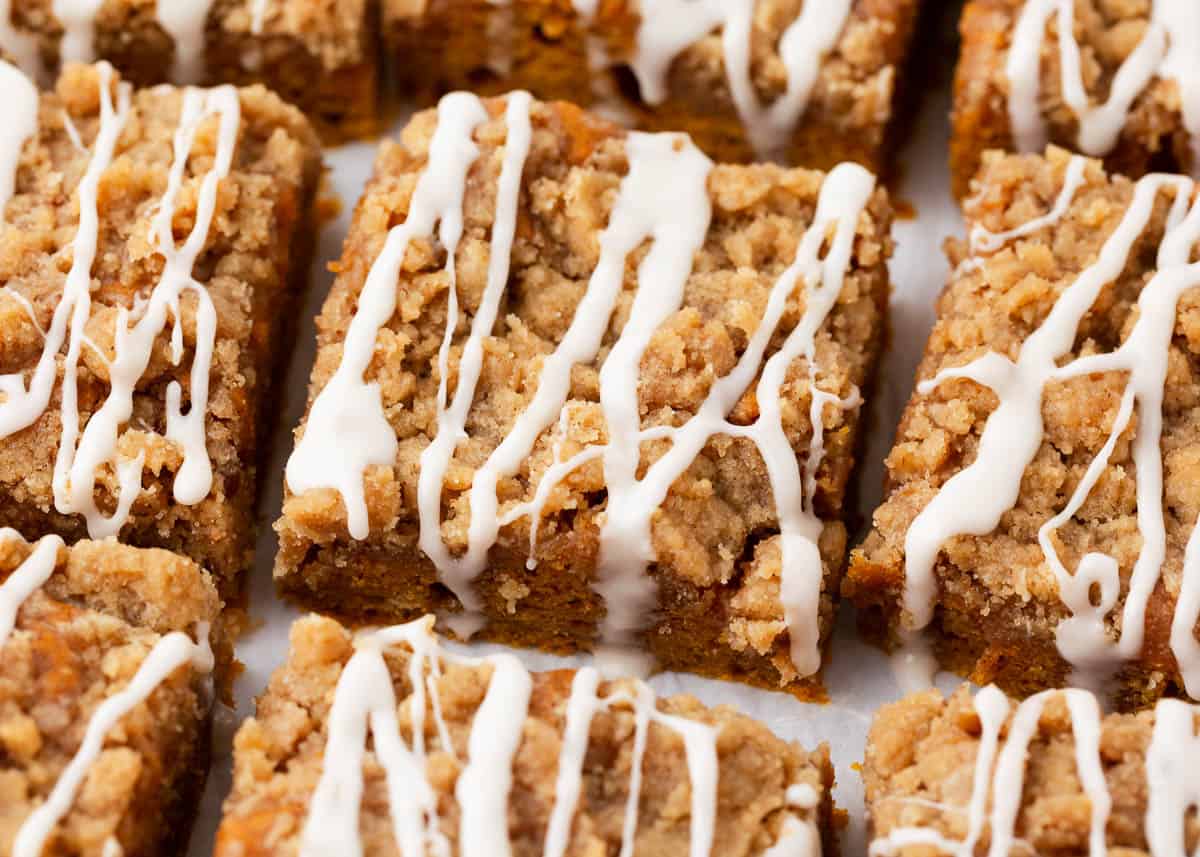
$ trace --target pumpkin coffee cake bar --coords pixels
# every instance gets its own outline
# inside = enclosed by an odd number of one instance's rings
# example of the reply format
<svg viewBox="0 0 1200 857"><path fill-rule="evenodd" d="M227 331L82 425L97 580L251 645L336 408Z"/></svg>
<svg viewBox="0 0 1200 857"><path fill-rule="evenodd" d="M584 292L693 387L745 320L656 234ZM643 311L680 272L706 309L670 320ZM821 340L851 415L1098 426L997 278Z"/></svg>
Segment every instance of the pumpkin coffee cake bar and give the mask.
<svg viewBox="0 0 1200 857"><path fill-rule="evenodd" d="M741 2L670 0L604 0L445 0L437 3L381 0L383 40L399 76L402 91L432 95L461 88L494 95L519 86L544 99L565 99L601 110L629 126L654 131L687 131L701 149L718 161L745 161L768 157L824 170L851 159L879 173L887 168L910 45L916 26L919 0L748 0Z"/></svg>
<svg viewBox="0 0 1200 857"><path fill-rule="evenodd" d="M853 461L861 396L883 337L891 209L869 172L851 163L824 174L769 165L716 166L683 135L628 133L571 105L538 103L522 92L491 101L456 92L414 119L396 142L385 143L345 244L337 279L320 316L310 407L289 462L276 575L283 592L307 607L363 622L441 615L455 632L563 652L594 647L649 649L661 665L814 693L847 542L841 508Z"/></svg>
<svg viewBox="0 0 1200 857"><path fill-rule="evenodd" d="M233 791L226 800L215 856L352 853L370 857L417 854L585 856L603 854L708 855L719 857L816 857L833 842L832 770L826 745L811 752L779 739L761 725L725 706L709 710L688 696L657 699L648 686L635 680L602 680L594 668L530 674L511 653L471 659L444 651L431 632L432 619L352 635L334 621L311 616L292 625L290 656L258 701L256 716L243 724L235 738Z"/></svg>
<svg viewBox="0 0 1200 857"><path fill-rule="evenodd" d="M1200 397L1200 198L1191 178L1158 173L1136 181L1106 174L1100 162L1053 149L1044 156L988 155L975 194L966 205L969 241L951 244L952 276L938 303L938 317L887 463L889 490L865 542L852 556L844 590L895 643L917 643L928 628L943 665L1019 694L1072 682L1116 689L1123 705L1136 706L1168 693L1200 697L1200 645L1195 634L1200 610L1200 444L1196 418Z"/></svg>
<svg viewBox="0 0 1200 857"><path fill-rule="evenodd" d="M254 545L255 470L272 388L272 371L281 353L280 326L306 283L311 204L320 172L320 145L303 115L260 87L135 90L106 64L67 67L53 91L40 94L14 66L0 63L0 93L9 112L0 155L0 506L3 522L31 538L54 532L71 542L87 535L179 551L212 572L224 597L233 596Z"/></svg>
<svg viewBox="0 0 1200 857"><path fill-rule="evenodd" d="M82 541L69 548L55 535L31 544L7 528L0 531L0 854L22 857L182 855L207 773L213 658L209 634L221 606L212 580L191 561L162 550L132 548L111 542Z"/></svg>
<svg viewBox="0 0 1200 857"><path fill-rule="evenodd" d="M378 124L378 26L375 0L3 0L0 4L0 50L36 80L49 81L65 64L107 60L136 87L168 82L180 85L263 84L304 111L323 137L336 141L373 132Z"/></svg>
<svg viewBox="0 0 1200 857"><path fill-rule="evenodd" d="M1124 857L1160 857L1193 853L1200 839L1200 824L1193 809L1200 795L1195 773L1200 762L1199 709L1171 698L1136 714L1104 714L1096 697L1083 689L1045 691L1018 704L991 685L972 697L965 686L947 699L935 690L914 694L877 712L869 734L863 771L870 836L869 857L925 857L932 854L1087 857L1109 854Z"/></svg>
<svg viewBox="0 0 1200 857"><path fill-rule="evenodd" d="M1200 173L1200 6L1190 0L1139 0L1130 3L1105 0L968 0L961 18L962 47L954 84L951 153L953 187L956 196L965 197L985 151L993 148L1039 154L1049 142L1104 160L1108 169L1136 177L1155 171Z"/></svg>

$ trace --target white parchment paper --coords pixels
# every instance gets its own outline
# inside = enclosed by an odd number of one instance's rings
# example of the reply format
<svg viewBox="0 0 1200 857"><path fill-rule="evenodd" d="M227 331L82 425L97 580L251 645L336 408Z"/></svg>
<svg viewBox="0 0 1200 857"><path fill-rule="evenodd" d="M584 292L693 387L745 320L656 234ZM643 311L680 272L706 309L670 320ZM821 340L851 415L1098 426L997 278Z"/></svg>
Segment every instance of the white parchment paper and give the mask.
<svg viewBox="0 0 1200 857"><path fill-rule="evenodd" d="M211 856L222 800L231 784L231 741L238 722L253 712L254 699L286 656L288 627L299 614L276 599L270 575L277 542L271 526L280 509L284 463L292 447L291 432L303 413L307 380L314 352L314 319L333 279L325 266L338 257L352 211L372 168L375 143L358 143L326 152L332 186L345 204L339 217L324 228L314 262L312 287L303 307L297 346L288 371L281 418L264 484L256 569L250 583L252 616L261 625L242 639L237 653L247 668L236 685L237 712L220 711L215 733L214 763L188 857ZM897 245L892 263L891 344L880 368L858 491L861 519L867 521L880 496L883 465L933 317L933 304L948 271L940 246L946 237L962 233L961 218L950 194L947 165L948 88L943 80L926 98L901 158L902 176L897 197L915 206L916 218L897 222L895 233ZM822 705L800 703L789 696L676 673L661 674L650 682L660 694L691 693L708 704L729 704L764 722L780 736L812 746L824 740L831 745L838 781L834 798L851 815L842 840L842 853L848 857L865 853L861 779L852 766L862 761L866 734L874 709L900 695L884 655L856 640L852 607L843 604L825 676L832 702ZM518 653L531 668L542 669L578 662L535 653Z"/></svg>

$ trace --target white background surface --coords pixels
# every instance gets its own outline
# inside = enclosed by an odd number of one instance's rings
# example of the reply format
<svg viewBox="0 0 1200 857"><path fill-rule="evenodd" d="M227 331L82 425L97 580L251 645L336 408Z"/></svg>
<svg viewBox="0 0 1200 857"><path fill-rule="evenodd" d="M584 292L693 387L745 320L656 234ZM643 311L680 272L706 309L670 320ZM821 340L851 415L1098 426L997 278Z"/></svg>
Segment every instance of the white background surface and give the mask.
<svg viewBox="0 0 1200 857"><path fill-rule="evenodd" d="M940 246L947 236L962 233L961 219L950 195L947 159L948 80L930 81L915 125L900 159L902 172L897 196L915 206L917 217L896 223L896 250L892 263L891 345L880 368L858 494L861 519L865 522L879 499L883 465L901 410L911 390L914 371L933 317L933 302L948 272ZM371 171L374 143L359 143L326 152L333 188L344 202L340 217L325 226L314 262L312 288L303 307L297 346L287 375L283 409L261 500L257 565L250 585L252 619L263 624L242 639L237 654L247 667L236 686L237 712L218 711L213 767L188 857L210 857L221 803L231 784L231 739L237 723L252 713L254 697L264 689L270 674L286 657L288 625L299 614L276 600L270 575L277 542L270 526L280 510L283 467L292 446L291 431L302 415L308 374L313 360L314 319L333 279L325 265L338 257L353 207ZM842 840L842 854L851 857L865 853L861 778L851 766L862 761L866 732L874 709L899 695L885 656L856 640L852 607L843 604L824 675L832 702L822 705L800 703L790 696L674 673L658 675L650 683L662 694L689 692L709 704L729 704L762 721L781 736L811 747L824 740L830 743L837 772L836 802L850 813L850 825ZM522 651L521 657L532 669L569 664L570 660ZM955 683L943 676L943 688Z"/></svg>

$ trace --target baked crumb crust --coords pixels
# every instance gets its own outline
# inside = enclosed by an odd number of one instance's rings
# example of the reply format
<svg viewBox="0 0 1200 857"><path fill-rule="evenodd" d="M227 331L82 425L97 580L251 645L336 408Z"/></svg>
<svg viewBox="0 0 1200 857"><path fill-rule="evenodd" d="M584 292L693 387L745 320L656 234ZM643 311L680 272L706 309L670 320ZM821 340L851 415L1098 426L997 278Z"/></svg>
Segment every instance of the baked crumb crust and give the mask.
<svg viewBox="0 0 1200 857"><path fill-rule="evenodd" d="M437 430L438 359L447 313L444 249L421 238L409 246L398 287L397 311L379 333L365 379L377 386L399 445L394 464L366 468L365 486L370 533L361 542L349 537L345 505L336 489L318 488L285 497L275 575L284 594L308 607L362 622L397 621L457 610L457 601L439 581L433 564L419 548L417 493L420 457ZM534 395L544 357L559 344L597 263L600 237L627 165L625 132L570 105L534 103L507 288L494 330L484 340L482 370L462 439L446 471L440 535L452 553L463 552L470 516L467 500L473 473L497 446ZM645 641L662 665L816 694L815 681L799 682L787 651L786 625L779 597L780 540L769 478L753 441L716 434L679 479L652 523L659 614ZM812 220L822 174L759 165L714 167L708 179L713 218L684 289L682 306L655 331L641 360L638 402L642 428L681 424L694 414L717 378L729 372L758 325L772 284L797 253L797 242ZM504 524L473 587L483 601L486 638L563 652L590 647L604 607L593 588L607 486L598 458L572 471L549 493L538 524L534 569L529 569L529 516ZM396 143L386 142L345 244L338 275L318 321L318 347L309 402L325 387L341 360L344 341L367 275L391 226L403 220L427 159L437 114L418 113ZM816 338L818 384L832 395L846 399L867 381L880 346L888 287L890 207L878 190L859 219L844 287ZM498 483L501 514L529 498L552 462L607 440L599 396L599 368L629 312L646 243L626 264L623 290L596 360L574 365L563 419L541 433L520 471ZM464 341L484 288L505 134L504 100L486 101L490 117L473 135L480 152L468 174L456 266L460 313L448 362L451 394ZM846 544L841 508L854 456L858 409L825 407L823 411L825 454L816 473L815 510L824 524L819 540L823 563L819 637L826 640ZM806 455L812 436L807 364L793 361L783 391L785 433L796 455ZM794 291L769 349L774 351L802 314L802 290ZM730 414L734 423L749 424L759 415L752 384ZM664 454L667 442L643 442L644 464Z"/></svg>
<svg viewBox="0 0 1200 857"><path fill-rule="evenodd" d="M943 544L933 569L937 592L931 630L942 665L983 684L994 682L1019 695L1066 683L1069 667L1056 646L1056 631L1071 615L1038 538L1040 528L1062 511L1108 440L1126 392L1125 373L1099 371L1048 382L1042 397L1043 440L1021 479L1018 499L990 533L954 536ZM973 253L968 245L951 240L946 247L954 273L937 303L938 315L918 371L918 382L930 379L943 369L963 366L991 351L1015 359L1023 343L1046 319L1060 297L1092 264L1129 210L1136 185L1127 178L1107 175L1098 161L1080 158L1080 186L1059 218L1051 216L1074 162L1067 152L1051 148L1044 157L987 154L975 194L964 204L968 227L998 234L1048 216L1050 221L990 252ZM915 392L904 412L887 463L886 499L874 514L872 531L852 554L843 592L863 610L867 628L895 643L900 636L906 576L905 540L915 519L952 477L976 461L981 432L1000 401L991 389L964 378L944 380L928 392ZM1197 349L1200 338L1200 292L1190 288L1179 296L1163 387L1161 448L1165 553L1160 576L1146 603L1143 646L1115 675L1119 703L1132 708L1184 689L1173 649L1172 624L1183 583L1185 548L1200 511L1196 465ZM1132 570L1143 542L1139 527L1135 440L1143 418L1136 415L1114 443L1107 465L1079 510L1050 536L1063 565L1073 573L1085 555L1108 555L1120 565L1120 594L1105 624L1110 639L1116 636ZM1137 301L1153 273L1175 191L1167 187L1156 194L1151 217L1132 245L1122 273L1100 289L1058 365L1063 366L1084 355L1112 352L1126 340L1139 316Z"/></svg>
<svg viewBox="0 0 1200 857"><path fill-rule="evenodd" d="M354 650L351 634L332 620L312 616L293 624L289 657L258 701L256 716L244 722L235 739L234 788L225 805L215 853L219 857L259 857L296 852L322 770L335 687ZM802 785L819 797L813 818L822 836L830 839L832 769L825 745L810 752L776 738L766 728L724 706L709 710L688 696L658 700L658 711L718 728L716 746L719 769L713 855L760 855L779 838L786 812L788 785ZM562 670L533 675L529 710L511 769L513 778L508 803L508 829L515 857L540 855L554 803L567 702L575 673ZM597 713L591 724L579 800L564 855L614 853L620 843L633 751L634 713L624 704ZM428 756L425 768L441 821L438 828L454 849L458 841L460 816L453 790L470 758L467 742L494 668L448 661L428 688L436 696L452 749L443 744L431 701L425 697L424 739ZM687 854L691 821L688 767L683 740L672 730L652 722L645 743L635 849L636 853ZM367 749L359 828L366 857L397 854L384 775L374 749ZM401 741L411 744L414 712L409 675L410 649L397 646L387 650L386 659L396 696ZM633 685L628 682L602 682L600 695Z"/></svg>
<svg viewBox="0 0 1200 857"><path fill-rule="evenodd" d="M165 551L136 549L111 542L84 541L59 550L55 570L45 585L24 602L0 659L0 853L9 854L14 838L34 807L42 804L78 750L91 715L104 700L125 688L157 642L173 630L194 634L201 623L215 623L221 605L211 578L190 561ZM213 696L207 678L186 666L176 671L110 731L66 815L55 827L42 853L48 857L102 854L109 839L114 837L128 857L184 853L194 811L207 773L209 705ZM29 555L33 547L17 537L0 538L0 585Z"/></svg>
<svg viewBox="0 0 1200 857"><path fill-rule="evenodd" d="M571 0L521 0L498 4L477 0L428 3L421 0L382 0L383 38L405 92L418 91L428 101L442 93L463 88L494 96L512 88L528 89L538 98L569 100L598 110L609 109L637 128L654 131L687 131L701 148L719 162L755 161L755 149L739 116L728 79L721 31L710 32L682 49L665 72L666 99L654 106L638 95L638 84L628 66L636 51L639 16L636 3L614 0L599 3L591 23L581 18ZM784 148L787 162L826 170L845 160L858 161L877 173L887 171L889 130L899 108L896 97L916 23L917 0L849 0L849 17L831 52L819 66L803 117ZM803 0L758 0L754 5L749 44L750 84L761 103L770 104L785 95L789 75L781 54L780 37L802 12Z"/></svg>
<svg viewBox="0 0 1200 857"><path fill-rule="evenodd" d="M1014 29L1027 0L968 0L960 20L961 50L954 83L950 161L953 193L961 199L966 197L987 149L1015 149L1008 106L1011 88L1005 69ZM1137 177L1153 171L1182 172L1195 169L1193 149L1182 113L1182 96L1178 81L1157 77L1132 100L1127 120L1111 152L1104 157L1108 171ZM1108 99L1116 72L1145 36L1153 2L1111 2L1107 0L1072 0L1075 24L1074 35L1080 51L1082 79L1092 105ZM1057 20L1051 17L1040 49L1038 109L1046 121L1049 143L1074 149L1080 121L1063 97L1061 54L1057 42Z"/></svg>
<svg viewBox="0 0 1200 857"><path fill-rule="evenodd" d="M239 90L240 122L230 173L219 183L213 220L194 270L216 308L216 332L210 371L205 441L213 473L211 492L193 506L175 500L172 489L183 462L180 447L166 436L168 387L177 382L187 402L196 350L198 300L191 290L180 297L182 351L174 362L170 323L155 339L149 364L133 394L132 414L116 447L122 461L144 456L142 489L119 536L127 543L168 548L190 556L214 574L223 595L232 598L252 558L256 473L263 422L269 414L272 372L284 349L277 336L305 282L312 227L310 209L320 170L320 147L305 118L260 87ZM36 134L23 146L0 248L0 372L20 375L27 384L43 350L43 337L62 296L79 217L78 191L100 123L99 67L70 66L53 91L42 95ZM109 395L115 331L123 312L136 314L163 274L164 258L155 245L152 220L167 183L184 91L164 87L138 91L98 190L99 240L92 270L91 306L78 363L78 409L83 427ZM57 512L51 481L62 435L63 347L50 403L29 427L10 434L0 446L0 503L6 523L31 538L54 532L71 541L87 535L83 516ZM197 133L177 201L172 230L181 243L192 229L204 174L212 167L218 136L216 116L206 119ZM117 507L118 473L107 463L99 468L94 500L106 515Z"/></svg>
<svg viewBox="0 0 1200 857"><path fill-rule="evenodd" d="M957 843L965 841L983 728L968 689L964 687L946 699L937 690L913 695L879 710L869 733L863 771L870 836L874 841L872 853L892 857L915 857L944 852L925 843L883 848L880 842L901 829L931 831ZM1024 775L1009 854L1089 855L1094 807L1080 772L1077 741L1088 740L1074 730L1066 698L1055 694L1046 700L1025 758ZM1155 822L1176 833L1188 853L1200 843L1200 824L1193 813L1152 817L1149 812L1149 793L1173 787L1167 780L1151 783L1147 767L1156 719L1154 710L1131 714L1110 714L1099 720L1098 764L1112 804L1103 830L1109 853L1128 857L1147 857L1154 852L1147 840L1147 826ZM997 785L994 766L982 829L976 847L966 853L986 854L994 836L988 820L998 797L1014 795L1005 785ZM1190 746L1174 748L1181 765L1190 759ZM1000 752L1010 739L1011 719L1004 731ZM1174 796L1183 800L1178 784Z"/></svg>

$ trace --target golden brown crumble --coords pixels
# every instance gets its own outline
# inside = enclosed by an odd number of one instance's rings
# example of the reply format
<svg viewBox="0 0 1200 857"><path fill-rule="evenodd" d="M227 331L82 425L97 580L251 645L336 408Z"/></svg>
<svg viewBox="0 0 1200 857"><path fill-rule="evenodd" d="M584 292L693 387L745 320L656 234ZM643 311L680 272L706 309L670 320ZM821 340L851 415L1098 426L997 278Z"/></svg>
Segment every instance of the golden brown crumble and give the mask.
<svg viewBox="0 0 1200 857"><path fill-rule="evenodd" d="M261 30L253 32L253 11L257 0L212 0L204 36L204 79L186 83L251 85L260 82L307 114L325 138L334 141L372 133L378 124L377 11L373 0L267 0ZM95 11L93 45L96 58L109 60L130 80L143 87L169 80L177 48L158 20L158 4L174 0L104 0ZM54 0L11 0L10 20L17 30L37 37L45 65L56 68L63 28L54 13Z"/></svg>
<svg viewBox="0 0 1200 857"><path fill-rule="evenodd" d="M614 62L628 61L633 54L638 22L637 4L621 0L602 1L590 28L580 22L569 0L527 0L498 6L483 0L430 3L425 0L382 0L384 40L397 63L402 83L433 93L463 88L493 94L524 87L543 99L563 99L599 108L604 102L594 96L594 78L611 76L607 69L588 69L589 37L600 42ZM889 161L884 145L897 107L896 92L916 21L917 3L912 0L855 0L849 20L834 50L822 63L803 121L788 149L790 162L825 169L845 160L856 160L879 172ZM713 32L683 50L669 68L667 101L654 107L640 100L627 68L614 78L620 106L646 130L685 130L714 158L724 161L755 160L727 84L721 32ZM778 48L783 31L799 15L804 0L759 0L755 4L751 45L751 81L762 103L771 103L786 90L788 76Z"/></svg>
<svg viewBox="0 0 1200 857"><path fill-rule="evenodd" d="M872 837L882 837L901 827L924 827L961 842L966 836L976 757L980 747L981 723L965 686L946 700L936 691L917 694L883 708L876 715L868 738L864 776L869 825ZM1012 853L1052 854L1067 857L1088 855L1092 806L1080 782L1070 715L1064 699L1057 694L1048 700L1026 757L1024 783L1015 828L1016 844ZM1106 825L1108 853L1122 857L1150 857L1145 835L1147 812L1146 756L1154 724L1153 710L1131 715L1112 714L1102 718L1099 759L1113 804ZM1190 852L1200 841L1200 823L1193 812L1186 817L1186 847ZM926 845L898 849L894 857L924 857L933 853ZM985 854L991 839L986 824L975 854Z"/></svg>
<svg viewBox="0 0 1200 857"><path fill-rule="evenodd" d="M945 664L983 683L994 680L1017 693L1061 684L1066 668L1055 647L1055 628L1068 614L1038 542L1038 529L1061 510L1108 437L1125 387L1125 376L1114 371L1049 382L1043 399L1044 437L1036 456L1024 472L1019 499L990 534L950 538L934 567L939 589L935 624ZM1098 161L1087 161L1084 183L1064 217L1056 224L1010 242L978 267L963 266L938 298L938 318L928 340L917 378L930 379L942 368L963 365L991 350L1014 359L1023 342L1045 319L1057 299L1096 258L1129 206L1134 183L1124 177L1106 175ZM948 380L927 395L914 394L905 411L888 462L886 501L874 513L874 528L853 554L843 592L895 631L904 576L904 539L912 521L951 476L973 462L981 430L998 401L993 391L968 380ZM1162 452L1167 550L1160 581L1148 604L1144 650L1121 677L1127 703L1162 694L1178 683L1178 671L1168 643L1174 605L1180 591L1184 546L1200 512L1200 459L1196 458L1200 329L1200 292L1187 290L1179 301L1163 402ZM1056 547L1066 568L1075 569L1084 553L1099 552L1115 558L1121 566L1122 596L1112 615L1119 615L1142 538L1138 529L1132 444L1137 428L1136 416L1116 445L1107 468L1079 512L1056 532ZM1062 188L1069 155L1052 148L1045 157L988 155L974 196L965 203L966 223L1000 233L1050 211ZM1111 351L1130 333L1140 292L1152 273L1172 192L1159 192L1151 221L1133 246L1124 272L1104 288L1081 322L1077 339L1063 362L1086 353ZM958 265L969 252L962 243L948 244L951 265Z"/></svg>
<svg viewBox="0 0 1200 857"><path fill-rule="evenodd" d="M1008 111L1009 82L1004 71L1013 31L1026 0L969 0L961 18L962 49L955 79L951 163L955 195L965 197L986 149L1010 149L1014 147ZM1176 81L1157 78L1133 100L1127 122L1113 151L1105 159L1108 170L1136 177L1151 171L1185 172L1193 168L1189 137L1182 115L1181 93ZM1076 41L1079 45L1082 79L1092 105L1106 101L1118 68L1139 44L1149 23L1152 4L1141 0L1073 0ZM1041 48L1039 106L1053 144L1074 147L1079 120L1064 101L1056 16L1051 16Z"/></svg>
<svg viewBox="0 0 1200 857"><path fill-rule="evenodd" d="M167 384L178 380L187 402L196 327L196 296L188 290L181 299L184 359L172 363L170 322L156 341L150 362L133 396L133 415L117 448L124 459L146 455L142 489L120 538L133 544L170 548L185 553L213 572L226 596L235 592L238 576L250 563L261 420L268 412L272 370L282 350L280 320L304 286L310 226L308 210L320 169L319 143L301 115L258 86L240 91L241 124L231 172L220 184L213 223L194 272L215 304L217 325L206 433L214 477L210 495L194 506L175 502L171 486L182 459L178 445L164 438ZM27 381L43 350L43 336L62 294L79 218L76 191L91 154L73 143L64 124L69 119L88 148L99 130L100 78L93 67L71 65L42 99L37 133L23 148L14 195L6 207L0 258L0 373L22 373ZM180 89L158 88L136 92L112 161L99 181L99 245L92 271L91 311L79 364L78 384L81 425L109 395L108 370L118 312L135 309L157 283L165 263L152 234L151 220L165 188L182 97ZM37 421L0 443L0 500L5 522L30 537L54 531L71 540L86 534L83 518L56 512L51 481L62 430L61 399L64 347L54 394ZM197 134L173 222L176 241L183 241L192 227L200 184L212 164L217 140L217 118L209 117ZM116 475L107 464L98 473L96 501L107 514L115 507Z"/></svg>
<svg viewBox="0 0 1200 857"><path fill-rule="evenodd" d="M442 246L417 239L406 253L394 317L380 332L366 379L377 384L400 446L393 466L368 468L365 481L371 532L362 543L349 539L342 497L330 488L285 497L276 574L285 591L305 604L357 620L408 618L457 606L417 547L416 489L420 454L435 432L437 376L432 368L444 333L447 283ZM470 517L467 502L472 473L498 445L536 390L542 358L558 345L596 265L601 232L627 167L623 132L573 107L559 103L533 106L533 140L525 167L509 283L495 328L485 344L481 376L466 428L444 481L442 537L454 552L463 550ZM794 681L779 595L780 555L774 501L763 461L752 441L717 435L678 481L652 522L661 619L650 643L663 662L777 686ZM759 165L716 167L709 176L713 220L678 309L655 333L641 361L639 396L642 426L679 425L693 415L715 379L730 370L756 328L774 281L795 256L798 240L811 221L822 174ZM476 581L494 637L561 651L589 646L602 606L591 587L606 496L601 463L581 466L552 491L539 524L535 570L526 569L530 521L525 516L502 528L487 571ZM346 242L336 282L318 320L318 347L309 396L320 390L334 371L368 271L391 225L403 219L426 158L437 114L418 113L397 143L385 143ZM818 333L816 350L821 388L844 397L866 383L880 344L887 291L890 209L880 190L860 218L852 262L836 306ZM482 152L469 173L464 209L465 228L456 259L460 313L449 365L452 391L461 349L485 285L496 184L506 134L501 100L488 101L492 117L474 135ZM826 636L847 540L840 514L856 445L857 410L824 409L826 454L817 475L816 509L826 525L819 544L824 558L821 631ZM561 451L564 458L608 438L598 395L598 370L628 313L644 245L628 261L624 288L597 360L574 368ZM811 437L807 365L800 359L791 366L783 391L785 432L798 455L806 455ZM519 473L499 483L500 511L531 497L560 437L554 427L542 433ZM802 315L803 294L796 290L770 349L774 350ZM752 385L731 413L734 423L750 423L758 414ZM643 443L645 465L662 455L669 443Z"/></svg>
<svg viewBox="0 0 1200 857"><path fill-rule="evenodd" d="M137 549L110 542L84 542L59 550L57 567L46 585L25 601L0 659L0 853L9 854L13 839L30 812L44 801L79 748L91 715L102 702L125 687L156 643L170 631L196 635L199 623L214 623L221 605L210 577L190 561L165 551ZM211 690L206 679L188 666L176 670L147 700L130 711L111 732L64 819L56 827L42 853L48 857L101 854L105 841L114 836L129 857L172 854L183 848L207 767L207 721ZM0 539L0 583L27 557L32 547L17 538Z"/></svg>
<svg viewBox="0 0 1200 857"><path fill-rule="evenodd" d="M254 717L243 724L235 740L234 790L227 800L216 846L216 857L260 857L296 850L322 767L335 684L353 652L351 635L334 621L313 616L293 624L288 662L273 676ZM708 710L691 697L679 696L658 701L659 711L718 727L718 806L713 855L759 855L780 835L789 784L809 785L818 797L817 824L828 838L832 770L825 745L810 753L776 738L767 729L726 706ZM564 670L534 674L530 707L514 762L509 808L509 830L514 857L540 855L554 798L566 705L574 673ZM595 716L583 770L583 784L567 852L572 857L615 852L619 846L632 757L634 714L628 707L616 706ZM452 746L443 745L430 707L423 722L429 780L439 798L440 828L454 848L459 833L454 788L468 756L468 738L491 674L490 666L447 663L433 685ZM662 854L686 854L690 832L690 791L683 743L677 733L656 724L650 727L645 751L636 852ZM384 775L373 750L367 749L360 829L366 856L396 855ZM395 647L386 657L397 697L401 740L411 742L412 728L407 648ZM604 696L618 685L605 682L598 691Z"/></svg>

